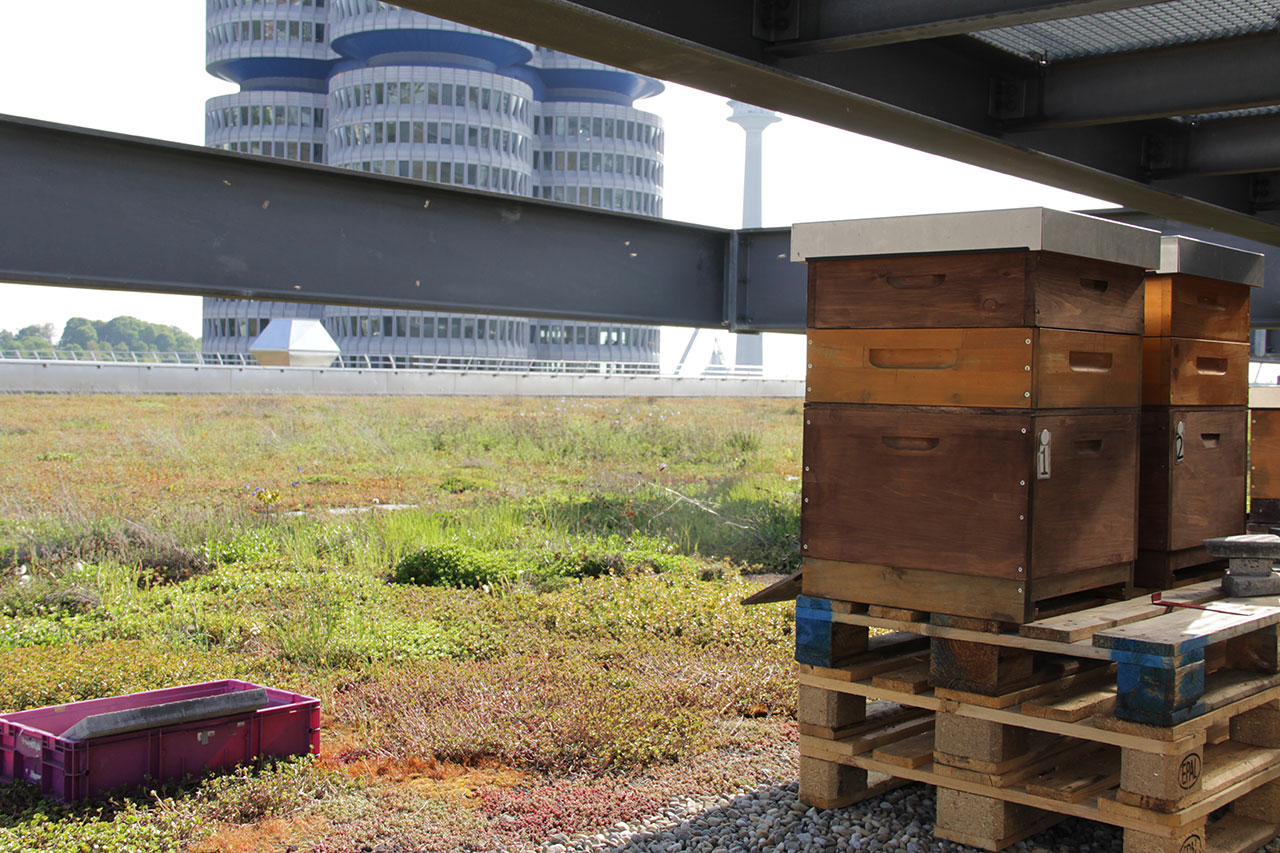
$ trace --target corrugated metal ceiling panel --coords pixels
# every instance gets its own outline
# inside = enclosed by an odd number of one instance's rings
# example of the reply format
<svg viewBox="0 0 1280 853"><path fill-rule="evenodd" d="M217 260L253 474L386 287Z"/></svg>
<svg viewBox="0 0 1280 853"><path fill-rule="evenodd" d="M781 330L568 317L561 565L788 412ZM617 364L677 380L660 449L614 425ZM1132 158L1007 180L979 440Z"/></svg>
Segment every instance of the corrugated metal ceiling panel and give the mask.
<svg viewBox="0 0 1280 853"><path fill-rule="evenodd" d="M974 33L975 37L1010 52L1048 62L1104 54L1126 52L1280 30L1280 0L1172 0L1154 5Z"/></svg>

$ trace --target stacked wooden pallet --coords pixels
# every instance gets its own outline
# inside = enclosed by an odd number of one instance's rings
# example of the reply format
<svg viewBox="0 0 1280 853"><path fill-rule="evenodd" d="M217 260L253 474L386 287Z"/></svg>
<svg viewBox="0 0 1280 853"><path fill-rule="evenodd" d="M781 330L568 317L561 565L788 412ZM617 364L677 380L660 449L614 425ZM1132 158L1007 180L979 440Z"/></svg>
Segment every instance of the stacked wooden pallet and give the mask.
<svg viewBox="0 0 1280 853"><path fill-rule="evenodd" d="M1021 624L1067 597L1100 590L1117 597L1130 587L1135 557L1144 274L1159 263L1159 236L1154 232L1077 214L1030 209L797 225L793 230L793 256L809 262L808 362L802 511L803 589L808 595Z"/></svg>
<svg viewBox="0 0 1280 853"><path fill-rule="evenodd" d="M1146 278L1139 541L1135 580L1139 586L1160 589L1221 573L1222 565L1204 551L1202 540L1244 533L1246 481L1250 287L1262 285L1263 256L1176 236L1162 238L1160 267Z"/></svg>
<svg viewBox="0 0 1280 853"><path fill-rule="evenodd" d="M1158 605L1144 599L1108 604L994 633L939 621L922 612L885 613L863 606L801 597L798 607L799 655L818 662L800 665L801 799L820 808L843 806L913 780L938 786L936 836L997 851L1070 815L1124 827L1126 851L1252 851L1274 837L1280 824L1280 599L1226 599L1215 581L1169 591ZM872 628L892 633L869 637Z"/></svg>

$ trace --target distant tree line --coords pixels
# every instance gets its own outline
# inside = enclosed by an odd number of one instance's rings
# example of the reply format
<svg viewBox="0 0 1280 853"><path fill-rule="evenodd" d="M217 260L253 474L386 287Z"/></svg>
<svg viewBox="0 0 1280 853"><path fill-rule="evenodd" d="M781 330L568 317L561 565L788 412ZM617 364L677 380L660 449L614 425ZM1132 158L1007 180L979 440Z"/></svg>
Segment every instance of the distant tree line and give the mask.
<svg viewBox="0 0 1280 853"><path fill-rule="evenodd" d="M95 321L80 317L73 317L65 324L60 340L55 344L53 340L54 324L31 325L14 332L0 329L0 349L27 350L50 350L100 352L195 352L200 350L200 341L177 327L146 322L130 316L121 316L108 321Z"/></svg>

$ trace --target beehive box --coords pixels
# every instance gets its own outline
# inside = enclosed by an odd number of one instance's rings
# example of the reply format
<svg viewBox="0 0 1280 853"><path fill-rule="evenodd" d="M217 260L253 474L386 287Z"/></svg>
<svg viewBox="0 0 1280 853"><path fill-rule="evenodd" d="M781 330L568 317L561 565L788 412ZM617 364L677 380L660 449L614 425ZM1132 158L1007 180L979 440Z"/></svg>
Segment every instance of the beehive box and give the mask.
<svg viewBox="0 0 1280 853"><path fill-rule="evenodd" d="M1248 343L1249 338L1251 289L1262 285L1265 259L1263 255L1178 236L1162 237L1159 269L1145 277L1145 335L1149 336Z"/></svg>
<svg viewBox="0 0 1280 853"><path fill-rule="evenodd" d="M1177 550L1198 546L1206 539L1243 533L1246 487L1248 410L1239 408L1148 408L1143 411L1141 472L1140 548Z"/></svg>
<svg viewBox="0 0 1280 853"><path fill-rule="evenodd" d="M1264 259L1262 255L1178 236L1162 237L1160 266L1146 278L1145 327L1143 349L1143 406L1247 406L1250 289L1262 285Z"/></svg>
<svg viewBox="0 0 1280 853"><path fill-rule="evenodd" d="M1023 621L1028 602L1125 581L1136 552L1137 456L1139 417L1135 412L1044 414L983 410L809 404L805 411L802 535L805 595L893 606L919 607L923 586L961 586L977 600L964 606L956 596L936 610L997 619L986 607L1013 621ZM879 589L871 577L887 577L882 569L891 570L892 578Z"/></svg>
<svg viewBox="0 0 1280 853"><path fill-rule="evenodd" d="M1250 503L1249 518L1251 522L1280 526L1280 385L1276 386L1254 387L1250 389L1249 484Z"/></svg>
<svg viewBox="0 0 1280 853"><path fill-rule="evenodd" d="M1143 274L1158 264L1158 233L1084 215L1037 208L800 224L793 228L792 259L809 263L808 327L814 329L1037 327L1135 334L1143 333Z"/></svg>
<svg viewBox="0 0 1280 853"><path fill-rule="evenodd" d="M808 334L807 401L932 406L965 406L1025 409L1084 408L1132 408L1141 405L1141 338L1134 335L1042 329L1007 328L928 329L814 330Z"/></svg>

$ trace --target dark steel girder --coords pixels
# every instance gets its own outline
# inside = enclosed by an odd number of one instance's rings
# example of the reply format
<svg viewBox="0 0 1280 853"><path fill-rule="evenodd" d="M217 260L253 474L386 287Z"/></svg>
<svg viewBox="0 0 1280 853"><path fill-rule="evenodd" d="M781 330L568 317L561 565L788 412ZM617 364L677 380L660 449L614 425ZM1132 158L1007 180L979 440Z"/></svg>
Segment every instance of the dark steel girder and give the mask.
<svg viewBox="0 0 1280 853"><path fill-rule="evenodd" d="M0 281L199 295L751 330L800 331L804 329L805 266L788 261L789 228L736 232L387 177L0 117Z"/></svg>
<svg viewBox="0 0 1280 853"><path fill-rule="evenodd" d="M1187 152L1180 171L1189 174L1224 174L1251 173L1280 170L1280 113L1261 116L1203 122L1189 131L1187 142Z"/></svg>
<svg viewBox="0 0 1280 853"><path fill-rule="evenodd" d="M801 0L788 4L799 38L771 45L769 52L778 56L793 56L846 51L881 45L922 40L1156 4L1170 0L896 0L892 2L845 2L841 0ZM755 0L758 15L776 14L777 0ZM757 34L765 37L757 23Z"/></svg>
<svg viewBox="0 0 1280 853"><path fill-rule="evenodd" d="M1037 128L1064 127L1210 113L1280 104L1280 33L1269 34L1050 64L1027 85L1036 90L1028 96L1029 103L1038 101L1036 114L1029 114L1027 124Z"/></svg>
<svg viewBox="0 0 1280 853"><path fill-rule="evenodd" d="M1233 181L1213 183L1213 202L1172 192L1139 179L1142 131L1121 126L1109 134L1083 133L1062 136L1046 131L1011 140L1000 138L1000 126L990 115L991 84L1001 78L1024 78L1035 65L991 49L984 53L972 39L957 37L869 48L850 53L781 59L769 56L766 43L753 37L752 2L711 0L582 0L520 0L400 0L403 6L826 124L1181 221L1280 245L1280 226L1253 215L1249 192ZM1115 156L1129 165L1111 171L1089 163L1110 161Z"/></svg>

